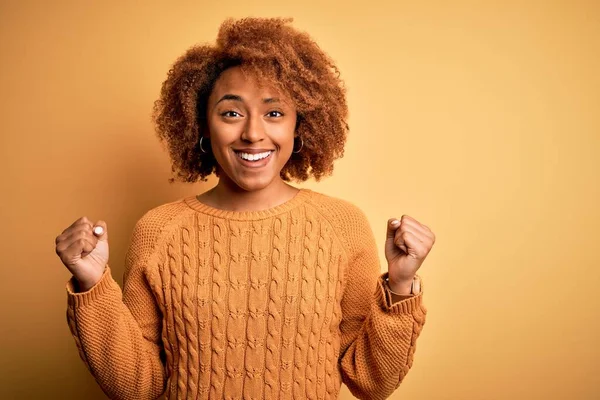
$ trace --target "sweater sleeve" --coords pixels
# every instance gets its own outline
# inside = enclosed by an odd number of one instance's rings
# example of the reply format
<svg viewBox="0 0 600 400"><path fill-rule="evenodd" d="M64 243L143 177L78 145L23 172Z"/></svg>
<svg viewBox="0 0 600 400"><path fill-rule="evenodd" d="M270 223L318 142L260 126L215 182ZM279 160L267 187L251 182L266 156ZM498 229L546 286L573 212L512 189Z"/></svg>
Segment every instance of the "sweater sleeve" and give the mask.
<svg viewBox="0 0 600 400"><path fill-rule="evenodd" d="M348 248L348 269L346 273L346 285L341 303L342 311L340 364L342 379L354 396L363 399L386 399L397 389L412 365L417 340L425 321L426 310L422 303L422 293L391 304L387 301L388 295L384 280L385 274L381 274L376 244L373 233L365 216L360 210L356 209L347 219L346 240Z"/></svg>
<svg viewBox="0 0 600 400"><path fill-rule="evenodd" d="M88 291L79 293L74 290L74 277L67 284L67 318L70 330L75 340L80 356L104 392L112 399L156 399L164 392L166 377L164 366L164 355L161 339L161 313L151 289L151 278L144 267L149 250L146 245L149 241L142 220L136 223L126 258L123 291L112 278L110 267L107 267L100 281Z"/></svg>

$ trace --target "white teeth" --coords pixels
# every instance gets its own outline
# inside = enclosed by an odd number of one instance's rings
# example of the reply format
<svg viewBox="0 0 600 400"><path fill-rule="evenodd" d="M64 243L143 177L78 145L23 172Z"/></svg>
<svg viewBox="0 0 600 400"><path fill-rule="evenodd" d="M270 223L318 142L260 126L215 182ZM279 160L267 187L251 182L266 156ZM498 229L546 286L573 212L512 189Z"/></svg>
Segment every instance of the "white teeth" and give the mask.
<svg viewBox="0 0 600 400"><path fill-rule="evenodd" d="M272 152L273 151L268 151L262 153L254 154L239 152L235 153L241 158L250 161L255 161L263 159L269 156Z"/></svg>

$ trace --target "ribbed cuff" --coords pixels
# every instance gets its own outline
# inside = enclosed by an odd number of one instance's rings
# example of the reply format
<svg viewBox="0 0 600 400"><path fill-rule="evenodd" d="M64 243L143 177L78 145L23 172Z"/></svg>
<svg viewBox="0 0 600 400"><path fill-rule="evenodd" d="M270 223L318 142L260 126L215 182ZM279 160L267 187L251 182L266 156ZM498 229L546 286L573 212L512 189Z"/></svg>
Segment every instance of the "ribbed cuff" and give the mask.
<svg viewBox="0 0 600 400"><path fill-rule="evenodd" d="M114 285L118 285L112 277L109 265L107 265L101 279L90 289L84 292L75 292L75 288L76 282L74 277L71 277L67 283L66 288L68 299L68 305L74 307L84 307L92 303L106 294L110 289L114 288Z"/></svg>
<svg viewBox="0 0 600 400"><path fill-rule="evenodd" d="M421 286L421 292L416 295L407 295L405 299L391 304L391 294L385 281L388 274L387 272L379 276L378 283L375 293L376 301L380 305L381 309L389 313L395 314L410 313L420 309L422 300L423 286L421 278L417 275L416 278L419 279Z"/></svg>

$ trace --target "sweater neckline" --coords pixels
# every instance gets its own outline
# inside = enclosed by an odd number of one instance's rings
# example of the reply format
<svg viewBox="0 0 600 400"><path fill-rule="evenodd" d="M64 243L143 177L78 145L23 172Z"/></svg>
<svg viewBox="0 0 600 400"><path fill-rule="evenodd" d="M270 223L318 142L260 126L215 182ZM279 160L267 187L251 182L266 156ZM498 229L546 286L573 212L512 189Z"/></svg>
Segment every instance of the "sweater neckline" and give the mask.
<svg viewBox="0 0 600 400"><path fill-rule="evenodd" d="M279 205L267 209L255 211L237 211L225 210L213 207L199 201L196 195L185 197L183 200L189 207L199 212L224 219L243 220L253 220L264 219L290 211L306 201L311 196L312 192L310 189L300 188L294 197Z"/></svg>

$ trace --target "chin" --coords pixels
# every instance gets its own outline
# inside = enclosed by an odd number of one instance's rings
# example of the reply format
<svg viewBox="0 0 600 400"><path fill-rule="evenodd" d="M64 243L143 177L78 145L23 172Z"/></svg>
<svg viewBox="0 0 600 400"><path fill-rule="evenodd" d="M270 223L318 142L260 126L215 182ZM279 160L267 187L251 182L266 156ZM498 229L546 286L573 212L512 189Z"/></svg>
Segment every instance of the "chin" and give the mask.
<svg viewBox="0 0 600 400"><path fill-rule="evenodd" d="M247 177L239 179L231 179L235 184L242 189L249 192L262 190L269 186L274 180L273 177L258 176L256 177Z"/></svg>
<svg viewBox="0 0 600 400"><path fill-rule="evenodd" d="M253 192L262 190L277 182L280 178L280 173L281 169L276 157L280 152L276 152L266 165L255 168L250 168L239 163L236 155L227 154L228 157L222 157L226 168L221 168L221 173L226 176L229 183L247 192Z"/></svg>

